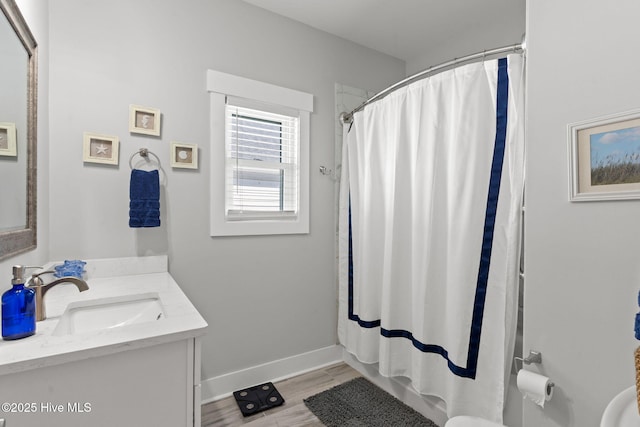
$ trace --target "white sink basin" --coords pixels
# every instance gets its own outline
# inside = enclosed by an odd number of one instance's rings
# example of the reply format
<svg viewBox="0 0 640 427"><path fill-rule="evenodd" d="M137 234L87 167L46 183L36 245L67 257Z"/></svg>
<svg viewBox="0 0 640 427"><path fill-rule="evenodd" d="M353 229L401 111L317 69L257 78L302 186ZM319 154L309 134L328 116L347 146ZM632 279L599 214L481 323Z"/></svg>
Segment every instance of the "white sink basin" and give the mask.
<svg viewBox="0 0 640 427"><path fill-rule="evenodd" d="M636 395L636 386L634 385L618 394L609 404L604 411L601 421L600 427L636 427L640 426L640 418Z"/></svg>
<svg viewBox="0 0 640 427"><path fill-rule="evenodd" d="M57 336L74 334L123 327L129 325L156 321L162 319L165 315L158 293L147 293L145 294L129 295L85 301L80 301L69 304L52 333Z"/></svg>

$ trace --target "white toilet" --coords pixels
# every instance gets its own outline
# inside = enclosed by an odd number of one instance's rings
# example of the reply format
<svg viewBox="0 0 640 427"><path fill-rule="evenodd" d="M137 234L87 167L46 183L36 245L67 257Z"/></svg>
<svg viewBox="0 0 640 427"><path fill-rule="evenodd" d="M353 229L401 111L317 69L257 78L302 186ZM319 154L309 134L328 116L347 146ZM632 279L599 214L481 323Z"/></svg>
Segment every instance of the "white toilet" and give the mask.
<svg viewBox="0 0 640 427"><path fill-rule="evenodd" d="M621 392L611 400L605 409L601 421L600 427L632 427L640 425L640 416L638 412L637 395L636 386L634 385Z"/></svg>
<svg viewBox="0 0 640 427"><path fill-rule="evenodd" d="M457 416L450 419L446 422L445 427L504 427L504 425L500 424L480 418L471 416Z"/></svg>

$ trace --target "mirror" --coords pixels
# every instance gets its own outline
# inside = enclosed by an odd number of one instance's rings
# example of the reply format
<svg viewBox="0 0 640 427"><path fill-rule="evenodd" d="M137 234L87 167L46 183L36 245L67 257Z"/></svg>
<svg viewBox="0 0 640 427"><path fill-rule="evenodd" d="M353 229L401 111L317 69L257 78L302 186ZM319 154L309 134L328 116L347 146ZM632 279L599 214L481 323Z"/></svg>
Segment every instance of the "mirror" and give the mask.
<svg viewBox="0 0 640 427"><path fill-rule="evenodd" d="M37 44L14 0L0 0L0 9L4 12L0 16L0 55L2 66L0 89L2 100L0 104L0 260L35 248L37 240L36 227L36 197L37 131L36 127L37 67Z"/></svg>

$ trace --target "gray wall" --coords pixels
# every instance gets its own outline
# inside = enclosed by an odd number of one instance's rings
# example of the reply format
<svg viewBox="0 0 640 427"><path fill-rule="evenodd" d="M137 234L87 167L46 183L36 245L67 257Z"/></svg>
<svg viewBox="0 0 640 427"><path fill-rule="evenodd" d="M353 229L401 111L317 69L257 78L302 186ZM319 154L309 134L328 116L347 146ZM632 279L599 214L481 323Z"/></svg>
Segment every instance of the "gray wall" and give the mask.
<svg viewBox="0 0 640 427"><path fill-rule="evenodd" d="M607 403L618 393L635 384L633 350L638 344L633 335L634 314L638 311L636 299L640 283L640 225L640 201L622 201L579 203L568 203L568 161L567 124L640 108L640 58L634 52L640 33L636 18L640 13L640 3L633 0L623 0L607 3L595 0L569 0L560 2L530 1L528 5L528 88L526 228L525 350L534 349L543 353L542 371L558 384L553 400L542 410L529 402L525 406L525 427L563 426L597 427Z"/></svg>
<svg viewBox="0 0 640 427"><path fill-rule="evenodd" d="M502 13L489 19L484 20L472 15L458 16L452 15L449 19L459 21L464 18L464 31L459 31L457 26L448 28L434 40L425 40L423 53L407 60L407 76L452 59L499 47L520 43L525 31L525 0L504 0ZM452 11L456 6L452 3L451 7ZM463 7L461 2L459 6Z"/></svg>
<svg viewBox="0 0 640 427"><path fill-rule="evenodd" d="M334 182L317 172L320 165L332 166L334 157L334 83L379 90L404 76L405 63L234 0L144 1L58 0L50 3L51 67L50 103L51 259L117 257L169 253L171 273L210 324L203 346L203 379L329 346L336 343L336 287L334 277ZM209 99L204 78L209 68L314 94L314 112L311 119L311 231L310 235L213 238L209 236ZM146 146L160 157L167 179L161 199L161 228L149 229L128 229L129 155ZM120 136L120 163L118 167L82 163L82 132L91 132ZM128 104L156 107L162 111L162 136L156 139L128 133ZM171 140L200 144L200 168L196 171L171 169L168 154Z"/></svg>

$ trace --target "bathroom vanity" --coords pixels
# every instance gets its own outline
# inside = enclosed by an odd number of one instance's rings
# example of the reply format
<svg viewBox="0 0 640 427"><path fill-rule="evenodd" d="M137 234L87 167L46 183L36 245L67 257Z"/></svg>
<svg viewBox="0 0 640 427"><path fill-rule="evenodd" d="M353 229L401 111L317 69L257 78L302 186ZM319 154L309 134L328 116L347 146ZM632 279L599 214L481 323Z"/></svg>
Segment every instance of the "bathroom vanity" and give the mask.
<svg viewBox="0 0 640 427"><path fill-rule="evenodd" d="M37 323L36 335L21 340L0 342L0 420L5 419L5 427L68 426L200 426L200 341L207 324L168 272L166 255L149 257L91 260L86 264L86 280L90 290L80 293L74 285L61 284L52 289L46 296L47 319Z"/></svg>

